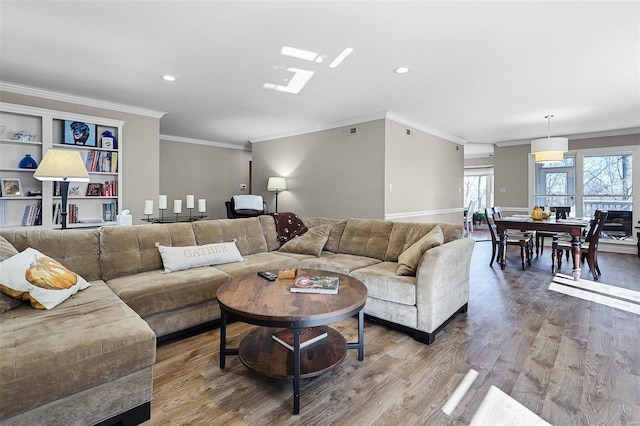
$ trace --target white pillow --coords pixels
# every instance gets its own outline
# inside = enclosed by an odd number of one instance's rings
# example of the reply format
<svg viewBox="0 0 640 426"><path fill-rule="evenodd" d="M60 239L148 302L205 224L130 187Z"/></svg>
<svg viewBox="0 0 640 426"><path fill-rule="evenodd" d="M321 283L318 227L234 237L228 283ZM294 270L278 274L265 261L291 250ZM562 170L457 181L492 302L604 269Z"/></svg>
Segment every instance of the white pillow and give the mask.
<svg viewBox="0 0 640 426"><path fill-rule="evenodd" d="M198 246L176 247L169 247L161 245L158 247L166 273L197 267L236 262L244 260L237 248L235 242L227 242L225 243L216 243Z"/></svg>
<svg viewBox="0 0 640 426"><path fill-rule="evenodd" d="M90 284L80 276L65 267L55 260L32 248L28 248L23 251L0 263L0 291L14 298L24 300L30 300L32 307L40 309L51 309L81 290L88 288Z"/></svg>

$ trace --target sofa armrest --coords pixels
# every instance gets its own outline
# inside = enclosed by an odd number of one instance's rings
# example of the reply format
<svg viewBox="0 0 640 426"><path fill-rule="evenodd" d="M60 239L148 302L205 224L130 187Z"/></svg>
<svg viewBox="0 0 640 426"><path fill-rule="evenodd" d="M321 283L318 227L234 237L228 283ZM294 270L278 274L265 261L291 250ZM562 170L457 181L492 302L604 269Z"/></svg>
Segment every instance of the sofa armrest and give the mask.
<svg viewBox="0 0 640 426"><path fill-rule="evenodd" d="M417 271L416 280L417 329L430 333L434 331L450 317L469 301L469 280L471 259L475 243L472 238L462 238L447 243L427 251L422 258Z"/></svg>

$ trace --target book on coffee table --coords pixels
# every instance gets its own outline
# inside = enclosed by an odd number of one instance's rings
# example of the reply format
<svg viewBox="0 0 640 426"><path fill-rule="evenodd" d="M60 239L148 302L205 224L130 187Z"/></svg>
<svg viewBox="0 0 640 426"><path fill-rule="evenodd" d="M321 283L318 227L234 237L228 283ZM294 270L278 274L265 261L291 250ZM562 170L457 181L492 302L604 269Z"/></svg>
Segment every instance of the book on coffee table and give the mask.
<svg viewBox="0 0 640 426"><path fill-rule="evenodd" d="M309 327L301 330L300 337L300 349L304 348L314 343L327 337L327 333L316 327ZM293 351L293 346L294 340L293 331L290 329L285 329L272 334L273 339L287 348Z"/></svg>
<svg viewBox="0 0 640 426"><path fill-rule="evenodd" d="M290 291L296 293L310 293L333 294L337 294L339 285L339 277L323 276L297 276L293 284L290 288Z"/></svg>

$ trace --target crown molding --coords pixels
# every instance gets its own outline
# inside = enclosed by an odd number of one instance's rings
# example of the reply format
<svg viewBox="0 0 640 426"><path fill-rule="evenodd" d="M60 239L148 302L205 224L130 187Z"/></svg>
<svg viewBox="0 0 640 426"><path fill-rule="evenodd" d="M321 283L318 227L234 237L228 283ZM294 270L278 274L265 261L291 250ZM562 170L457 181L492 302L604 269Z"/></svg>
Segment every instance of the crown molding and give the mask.
<svg viewBox="0 0 640 426"><path fill-rule="evenodd" d="M0 81L0 91L4 91L28 96L32 96L56 101L72 103L80 105L105 109L115 111L150 117L160 119L166 114L165 112L127 105L85 97L21 85L4 81Z"/></svg>
<svg viewBox="0 0 640 426"><path fill-rule="evenodd" d="M388 119L411 127L415 129L458 144L464 145L467 141L444 132L425 126L399 114L391 111L385 111L343 120L319 125L314 127L260 137L252 138L248 142L257 143L282 138L295 136L322 131L351 126L367 122L383 119Z"/></svg>
<svg viewBox="0 0 640 426"><path fill-rule="evenodd" d="M387 111L386 118L397 122L414 128L421 131L457 144L463 145L467 143L467 141L463 139L453 135L428 127L416 122L409 119L397 113L391 111Z"/></svg>
<svg viewBox="0 0 640 426"><path fill-rule="evenodd" d="M257 143L272 140L312 133L322 131L345 127L386 118L386 111L372 114L334 122L319 125L305 129L301 129L289 132L285 132L261 137L251 138L248 142Z"/></svg>
<svg viewBox="0 0 640 426"><path fill-rule="evenodd" d="M202 145L238 150L251 151L251 146L242 145L234 145L234 144L218 142L205 140L189 138L160 134L160 140L170 141L173 142L186 143Z"/></svg>
<svg viewBox="0 0 640 426"><path fill-rule="evenodd" d="M604 137L620 136L636 134L640 134L640 127L633 127L631 128L619 129L603 131L583 133L574 134L570 135L563 135L570 140L585 139ZM499 147L503 147L530 144L533 137L532 139L509 141L500 142L496 142L495 145Z"/></svg>

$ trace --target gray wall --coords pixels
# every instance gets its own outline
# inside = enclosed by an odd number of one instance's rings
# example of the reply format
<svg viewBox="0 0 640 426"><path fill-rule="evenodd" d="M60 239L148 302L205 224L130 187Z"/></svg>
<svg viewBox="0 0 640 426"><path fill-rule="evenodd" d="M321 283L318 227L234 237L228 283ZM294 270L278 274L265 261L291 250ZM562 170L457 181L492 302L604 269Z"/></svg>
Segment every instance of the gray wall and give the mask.
<svg viewBox="0 0 640 426"><path fill-rule="evenodd" d="M335 218L357 217L362 218L384 218L384 119L358 124L358 135L344 136L342 128L332 129L256 143L252 146L254 179L254 192L263 195L269 204L269 211L275 211L274 193L266 191L268 176L281 176L286 178L288 190L279 194L279 212L291 211L303 216L317 216Z"/></svg>
<svg viewBox="0 0 640 426"><path fill-rule="evenodd" d="M387 119L383 119L358 124L358 135L345 136L344 127L267 141L253 144L254 192L262 194L270 203L270 212L274 209L274 194L266 191L268 176L281 176L287 179L288 190L279 195L279 211L292 211L303 216L321 216L335 218L353 217L383 219L390 215L392 220L429 222L434 221L457 223L461 221L462 197L463 167L463 150L455 144L414 129L412 137L405 134L407 126ZM389 191L389 184L393 184L393 191Z"/></svg>
<svg viewBox="0 0 640 426"><path fill-rule="evenodd" d="M233 195L244 194L249 194L249 163L251 159L251 152L243 150L189 143L160 140L160 193L168 196L168 209L165 213L170 215L173 211L173 200L181 199L183 203L183 215L190 214L186 207L186 194L195 194L196 207L192 213L197 214L197 199L205 198L207 202L207 214L208 219L227 218L224 202L229 200ZM248 188L244 191L240 190L240 184L246 184ZM157 193L153 199L157 211Z"/></svg>
<svg viewBox="0 0 640 426"><path fill-rule="evenodd" d="M101 117L126 121L123 130L121 152L123 165L122 174L122 184L120 189L123 199L123 204L120 209L130 209L134 223L142 223L145 199L156 199L159 192L159 119L145 116L63 102L7 92L0 92L0 100L4 102Z"/></svg>
<svg viewBox="0 0 640 426"><path fill-rule="evenodd" d="M464 159L462 146L391 120L386 120L385 136L385 212L392 220L404 220L414 222L442 222L457 223L461 220ZM393 215L407 215L405 219L396 217ZM407 129L411 130L411 135L407 135Z"/></svg>

